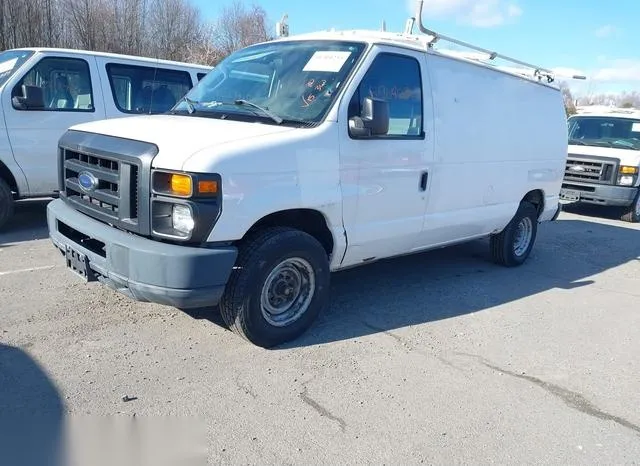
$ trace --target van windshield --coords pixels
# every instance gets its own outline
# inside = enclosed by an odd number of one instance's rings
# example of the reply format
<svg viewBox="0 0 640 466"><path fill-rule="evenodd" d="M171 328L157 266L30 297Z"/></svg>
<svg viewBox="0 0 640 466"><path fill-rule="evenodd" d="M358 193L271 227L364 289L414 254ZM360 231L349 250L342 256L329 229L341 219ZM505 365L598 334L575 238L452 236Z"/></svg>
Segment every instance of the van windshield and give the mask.
<svg viewBox="0 0 640 466"><path fill-rule="evenodd" d="M640 150L640 120L631 118L620 117L590 116L574 116L569 119L569 144L610 147L635 150Z"/></svg>
<svg viewBox="0 0 640 466"><path fill-rule="evenodd" d="M0 87L4 85L6 82L21 66L25 62L33 55L34 51L22 50L10 50L0 53Z"/></svg>
<svg viewBox="0 0 640 466"><path fill-rule="evenodd" d="M173 109L173 113L188 114L195 116L204 116L258 120L270 124L291 123L311 126L322 121L339 91L360 57L365 47L363 43L335 41L275 41L249 47L234 53L225 59L201 80Z"/></svg>

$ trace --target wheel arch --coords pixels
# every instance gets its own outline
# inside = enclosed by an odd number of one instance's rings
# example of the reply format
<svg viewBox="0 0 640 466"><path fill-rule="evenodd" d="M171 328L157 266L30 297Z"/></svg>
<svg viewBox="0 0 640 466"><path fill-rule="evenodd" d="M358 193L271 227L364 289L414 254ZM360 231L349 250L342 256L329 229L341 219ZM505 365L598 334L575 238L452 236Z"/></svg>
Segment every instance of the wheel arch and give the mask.
<svg viewBox="0 0 640 466"><path fill-rule="evenodd" d="M545 192L541 189L534 189L525 194L521 201L522 202L529 202L535 206L538 214L539 219L544 211L545 207Z"/></svg>
<svg viewBox="0 0 640 466"><path fill-rule="evenodd" d="M328 257L331 257L336 248L336 242L329 227L329 223L323 213L315 209L309 208L297 208L295 209L288 209L275 212L266 215L253 224L244 235L243 239L257 231L264 228L278 226L294 228L303 231L318 240L327 253Z"/></svg>
<svg viewBox="0 0 640 466"><path fill-rule="evenodd" d="M20 193L16 178L6 164L0 160L0 179L2 179L8 184L10 188L18 197Z"/></svg>

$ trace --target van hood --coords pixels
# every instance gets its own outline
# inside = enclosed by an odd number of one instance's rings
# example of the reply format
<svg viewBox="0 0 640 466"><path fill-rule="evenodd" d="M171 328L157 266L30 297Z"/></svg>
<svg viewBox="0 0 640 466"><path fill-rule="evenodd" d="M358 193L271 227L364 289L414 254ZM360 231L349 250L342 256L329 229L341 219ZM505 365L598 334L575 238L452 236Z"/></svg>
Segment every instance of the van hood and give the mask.
<svg viewBox="0 0 640 466"><path fill-rule="evenodd" d="M259 123L244 122L211 118L177 115L145 115L103 120L77 125L69 129L152 143L157 146L159 151L153 162L153 167L157 168L178 170L194 154L208 147L219 146L253 138L254 139L275 134L293 131L296 128Z"/></svg>
<svg viewBox="0 0 640 466"><path fill-rule="evenodd" d="M636 150L628 149L614 148L598 146L593 146L573 145L569 144L568 149L569 156L592 156L619 159L623 165L632 165L637 166L640 162L640 151Z"/></svg>

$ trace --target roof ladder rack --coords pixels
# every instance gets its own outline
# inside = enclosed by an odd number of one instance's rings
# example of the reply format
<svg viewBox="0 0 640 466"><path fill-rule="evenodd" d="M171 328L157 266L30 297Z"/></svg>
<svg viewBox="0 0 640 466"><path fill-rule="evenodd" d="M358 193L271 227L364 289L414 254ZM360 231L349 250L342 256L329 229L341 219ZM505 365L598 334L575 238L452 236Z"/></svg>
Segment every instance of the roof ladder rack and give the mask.
<svg viewBox="0 0 640 466"><path fill-rule="evenodd" d="M503 55L497 52L493 51L440 34L425 27L422 22L422 15L424 4L424 0L417 0L417 24L420 32L433 37L426 45L431 49L435 43L441 40L445 41L480 52L487 55L489 60L494 60L498 58L533 70L533 76L539 79L546 78L549 83L555 80L555 73L551 70ZM410 18L406 25L405 33L411 34L416 18ZM583 80L587 78L585 76L573 75L569 78Z"/></svg>

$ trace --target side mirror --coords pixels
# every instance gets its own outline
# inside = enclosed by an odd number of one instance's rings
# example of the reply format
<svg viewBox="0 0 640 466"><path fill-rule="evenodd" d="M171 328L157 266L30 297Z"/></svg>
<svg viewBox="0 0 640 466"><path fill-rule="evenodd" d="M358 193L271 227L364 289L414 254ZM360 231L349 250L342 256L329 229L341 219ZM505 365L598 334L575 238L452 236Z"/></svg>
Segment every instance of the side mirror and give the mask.
<svg viewBox="0 0 640 466"><path fill-rule="evenodd" d="M387 135L389 128L389 105L386 101L379 99L368 97L364 99L361 115L350 118L349 123L349 130L352 137L359 138L368 138L374 136Z"/></svg>
<svg viewBox="0 0 640 466"><path fill-rule="evenodd" d="M40 110L45 109L43 92L42 88L35 86L22 85L22 96L16 96L12 98L12 101L14 108L25 110Z"/></svg>

